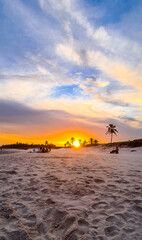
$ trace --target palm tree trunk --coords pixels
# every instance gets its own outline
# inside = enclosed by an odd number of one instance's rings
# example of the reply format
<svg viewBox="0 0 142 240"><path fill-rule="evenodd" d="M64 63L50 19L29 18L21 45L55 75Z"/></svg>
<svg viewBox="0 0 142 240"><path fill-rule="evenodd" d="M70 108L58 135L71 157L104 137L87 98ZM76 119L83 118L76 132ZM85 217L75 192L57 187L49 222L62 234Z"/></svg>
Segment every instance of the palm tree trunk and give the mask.
<svg viewBox="0 0 142 240"><path fill-rule="evenodd" d="M111 135L111 142L112 144L113 133Z"/></svg>

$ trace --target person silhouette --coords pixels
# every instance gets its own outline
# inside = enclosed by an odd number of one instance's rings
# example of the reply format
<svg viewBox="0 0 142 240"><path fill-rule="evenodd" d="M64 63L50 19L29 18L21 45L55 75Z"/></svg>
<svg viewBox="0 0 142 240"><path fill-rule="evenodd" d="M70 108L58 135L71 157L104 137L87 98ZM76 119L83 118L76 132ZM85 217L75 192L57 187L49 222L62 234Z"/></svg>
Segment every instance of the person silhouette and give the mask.
<svg viewBox="0 0 142 240"><path fill-rule="evenodd" d="M119 153L119 149L117 145L116 148L109 153L114 153L118 154Z"/></svg>

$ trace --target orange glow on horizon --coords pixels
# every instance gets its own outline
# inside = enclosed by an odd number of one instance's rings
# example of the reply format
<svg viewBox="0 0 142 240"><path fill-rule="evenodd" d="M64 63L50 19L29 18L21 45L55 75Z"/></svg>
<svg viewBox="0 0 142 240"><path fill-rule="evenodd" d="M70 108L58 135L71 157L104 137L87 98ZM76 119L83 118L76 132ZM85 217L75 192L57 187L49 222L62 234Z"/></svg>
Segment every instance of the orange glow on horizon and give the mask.
<svg viewBox="0 0 142 240"><path fill-rule="evenodd" d="M74 140L79 142L80 138L81 139L83 143L84 140L89 141L90 138L98 139L100 143L100 139L96 136L92 136L94 135L86 131L80 130L75 130L69 129L71 130L62 131L51 134L43 134L35 136L35 132L34 135L32 133L27 135L13 134L1 133L0 136L0 145L7 144L12 144L18 142L22 143L35 144L44 144L46 140L48 143L52 143L58 146L62 146L73 137L76 139Z"/></svg>

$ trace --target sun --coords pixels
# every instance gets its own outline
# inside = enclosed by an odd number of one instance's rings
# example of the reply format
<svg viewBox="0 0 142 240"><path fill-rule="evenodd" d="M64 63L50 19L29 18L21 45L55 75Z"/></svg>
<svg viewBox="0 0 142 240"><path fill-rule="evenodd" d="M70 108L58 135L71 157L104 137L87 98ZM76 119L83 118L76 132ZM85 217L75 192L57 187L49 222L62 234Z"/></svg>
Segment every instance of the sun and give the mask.
<svg viewBox="0 0 142 240"><path fill-rule="evenodd" d="M75 147L79 147L80 145L79 141L77 140L73 142L73 144Z"/></svg>

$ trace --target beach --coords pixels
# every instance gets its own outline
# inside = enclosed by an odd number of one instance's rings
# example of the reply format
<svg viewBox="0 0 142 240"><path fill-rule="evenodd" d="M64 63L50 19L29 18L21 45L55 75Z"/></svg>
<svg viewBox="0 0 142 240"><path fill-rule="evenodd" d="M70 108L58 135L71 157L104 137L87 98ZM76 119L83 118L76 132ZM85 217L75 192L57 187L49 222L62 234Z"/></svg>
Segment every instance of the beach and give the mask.
<svg viewBox="0 0 142 240"><path fill-rule="evenodd" d="M101 147L91 148L84 148L80 150L66 149L53 150L49 153L30 153L29 150L17 151L5 150L1 152L0 157L0 240L91 240L142 240L142 147L133 149L129 148L120 149L120 154L110 154L110 149Z"/></svg>

